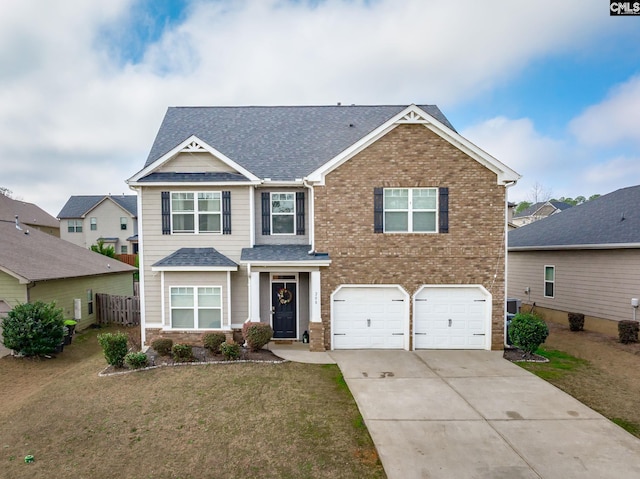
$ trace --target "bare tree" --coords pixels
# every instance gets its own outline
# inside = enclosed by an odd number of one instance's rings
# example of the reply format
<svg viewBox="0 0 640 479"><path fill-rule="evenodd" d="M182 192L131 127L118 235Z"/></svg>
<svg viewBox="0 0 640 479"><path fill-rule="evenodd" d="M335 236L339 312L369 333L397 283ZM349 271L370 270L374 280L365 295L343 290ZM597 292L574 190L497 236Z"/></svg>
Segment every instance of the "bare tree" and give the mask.
<svg viewBox="0 0 640 479"><path fill-rule="evenodd" d="M13 191L6 187L4 187L0 186L0 195L6 196L10 198L13 198Z"/></svg>
<svg viewBox="0 0 640 479"><path fill-rule="evenodd" d="M543 187L543 185L536 181L532 186L530 192L529 197L532 203L534 204L547 201L551 198L551 191Z"/></svg>

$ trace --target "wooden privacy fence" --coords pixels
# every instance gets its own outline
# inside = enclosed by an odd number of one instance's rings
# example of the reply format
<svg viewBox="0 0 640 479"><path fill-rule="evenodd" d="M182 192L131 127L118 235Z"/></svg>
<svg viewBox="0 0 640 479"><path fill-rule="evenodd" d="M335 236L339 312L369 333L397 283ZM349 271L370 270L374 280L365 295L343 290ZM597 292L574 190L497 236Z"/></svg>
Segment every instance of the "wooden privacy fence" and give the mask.
<svg viewBox="0 0 640 479"><path fill-rule="evenodd" d="M97 323L102 324L111 323L130 326L140 325L140 298L133 296L121 296L98 293L96 295L96 305Z"/></svg>
<svg viewBox="0 0 640 479"><path fill-rule="evenodd" d="M116 259L124 263L134 266L138 255L134 254L116 254Z"/></svg>

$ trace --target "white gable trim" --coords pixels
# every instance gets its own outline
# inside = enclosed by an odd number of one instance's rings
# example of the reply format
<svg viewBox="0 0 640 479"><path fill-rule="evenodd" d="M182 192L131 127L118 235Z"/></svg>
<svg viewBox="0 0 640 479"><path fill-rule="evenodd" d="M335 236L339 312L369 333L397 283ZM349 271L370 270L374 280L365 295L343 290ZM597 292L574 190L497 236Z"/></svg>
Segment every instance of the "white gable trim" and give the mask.
<svg viewBox="0 0 640 479"><path fill-rule="evenodd" d="M259 181L259 178L211 146L194 135L181 143L130 178L126 180L127 184L137 184L144 185L147 183L136 183L141 179L172 159L176 157L179 153L186 152L207 152L252 181Z"/></svg>
<svg viewBox="0 0 640 479"><path fill-rule="evenodd" d="M12 271L5 267L1 266L0 267L0 271L4 272L5 273L19 281L19 284L27 284L31 283L31 280Z"/></svg>
<svg viewBox="0 0 640 479"><path fill-rule="evenodd" d="M129 211L118 203L111 197L107 195L106 195L94 205L85 212L81 217L82 218L86 218L87 215L96 208L107 200L109 200L115 205L119 208L131 218L135 219L136 217Z"/></svg>
<svg viewBox="0 0 640 479"><path fill-rule="evenodd" d="M307 177L308 181L323 185L325 176L401 124L421 124L465 153L496 174L498 184L504 185L517 181L521 176L498 160L484 151L418 107L412 104L345 150L324 165L313 172Z"/></svg>

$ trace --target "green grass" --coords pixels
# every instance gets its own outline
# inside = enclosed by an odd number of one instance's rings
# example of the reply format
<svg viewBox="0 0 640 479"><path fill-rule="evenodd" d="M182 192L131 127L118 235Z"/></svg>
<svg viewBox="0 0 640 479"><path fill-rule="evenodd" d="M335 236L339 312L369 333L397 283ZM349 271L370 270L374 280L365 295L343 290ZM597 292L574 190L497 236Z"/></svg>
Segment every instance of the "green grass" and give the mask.
<svg viewBox="0 0 640 479"><path fill-rule="evenodd" d="M544 348L539 348L535 353L550 360L546 363L521 362L515 363L523 368L548 381L557 380L570 373L589 367L590 363L586 360L580 359L558 350L548 350Z"/></svg>
<svg viewBox="0 0 640 479"><path fill-rule="evenodd" d="M640 424L634 423L621 418L611 418L611 421L624 429L628 432L640 438Z"/></svg>

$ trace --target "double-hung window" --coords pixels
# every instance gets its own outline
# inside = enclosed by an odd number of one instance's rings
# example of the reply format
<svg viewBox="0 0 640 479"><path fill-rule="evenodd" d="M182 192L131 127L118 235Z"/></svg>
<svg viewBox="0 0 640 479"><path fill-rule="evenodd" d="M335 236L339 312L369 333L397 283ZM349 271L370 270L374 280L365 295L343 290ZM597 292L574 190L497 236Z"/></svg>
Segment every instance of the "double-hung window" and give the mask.
<svg viewBox="0 0 640 479"><path fill-rule="evenodd" d="M171 194L172 233L221 233L222 229L222 223L221 192L176 192Z"/></svg>
<svg viewBox="0 0 640 479"><path fill-rule="evenodd" d="M96 231L97 229L97 218L95 217L91 217L90 220L90 230L92 231Z"/></svg>
<svg viewBox="0 0 640 479"><path fill-rule="evenodd" d="M431 233L437 232L437 210L438 188L384 188L384 232L408 232Z"/></svg>
<svg viewBox="0 0 640 479"><path fill-rule="evenodd" d="M82 231L82 220L68 220L68 232L71 233L81 233Z"/></svg>
<svg viewBox="0 0 640 479"><path fill-rule="evenodd" d="M120 226L121 230L126 230L127 228L127 218L125 217L121 217L120 220Z"/></svg>
<svg viewBox="0 0 640 479"><path fill-rule="evenodd" d="M544 266L544 297L554 298L555 294L555 266Z"/></svg>
<svg viewBox="0 0 640 479"><path fill-rule="evenodd" d="M276 234L289 235L295 234L295 217L296 213L295 208L295 193L271 193L271 234L278 235Z"/></svg>
<svg viewBox="0 0 640 479"><path fill-rule="evenodd" d="M171 327L175 329L220 329L222 326L222 288L218 286L205 286L203 287L170 287L170 294Z"/></svg>

